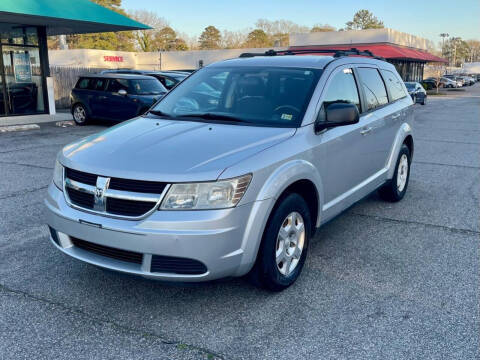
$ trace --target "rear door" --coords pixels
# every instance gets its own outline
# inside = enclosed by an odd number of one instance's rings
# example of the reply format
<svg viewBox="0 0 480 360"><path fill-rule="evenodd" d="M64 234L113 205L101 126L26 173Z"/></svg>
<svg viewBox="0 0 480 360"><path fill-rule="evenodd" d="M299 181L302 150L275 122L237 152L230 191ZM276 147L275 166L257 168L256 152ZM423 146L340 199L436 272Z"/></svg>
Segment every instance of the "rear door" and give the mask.
<svg viewBox="0 0 480 360"><path fill-rule="evenodd" d="M385 84L378 69L373 67L357 67L356 72L359 78L360 88L364 101L364 118L369 121L365 121L361 133L365 140L363 146L362 152L367 155L368 161L365 166L369 176L375 174L385 168L388 155L393 142L392 124L399 118L396 107L389 104L389 100Z"/></svg>
<svg viewBox="0 0 480 360"><path fill-rule="evenodd" d="M106 89L107 81L105 78L99 78L91 78L89 87L90 91L90 107L92 111L93 117L100 118L104 118L107 111L107 107L105 102L106 98L105 89Z"/></svg>

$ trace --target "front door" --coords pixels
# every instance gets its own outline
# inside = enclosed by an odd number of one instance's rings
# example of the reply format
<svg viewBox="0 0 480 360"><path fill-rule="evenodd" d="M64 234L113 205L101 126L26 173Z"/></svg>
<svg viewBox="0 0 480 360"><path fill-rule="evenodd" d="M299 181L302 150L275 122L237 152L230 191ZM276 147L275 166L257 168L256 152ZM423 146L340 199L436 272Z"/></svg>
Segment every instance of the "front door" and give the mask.
<svg viewBox="0 0 480 360"><path fill-rule="evenodd" d="M359 123L327 129L317 137L319 144L315 166L321 170L324 194L324 205L327 209L339 203L343 197L347 197L349 191L370 176L367 164L370 160L369 155L365 150L366 135L365 131L372 120L373 113L361 116ZM356 105L360 113L360 97L355 77L351 68L341 66L334 71L327 82L326 89L319 115L321 116L329 105L333 103L351 103Z"/></svg>
<svg viewBox="0 0 480 360"><path fill-rule="evenodd" d="M0 114L19 115L35 114L44 112L43 85L41 71L39 51L37 47L13 46L2 45L2 59L4 86L2 86L2 107Z"/></svg>

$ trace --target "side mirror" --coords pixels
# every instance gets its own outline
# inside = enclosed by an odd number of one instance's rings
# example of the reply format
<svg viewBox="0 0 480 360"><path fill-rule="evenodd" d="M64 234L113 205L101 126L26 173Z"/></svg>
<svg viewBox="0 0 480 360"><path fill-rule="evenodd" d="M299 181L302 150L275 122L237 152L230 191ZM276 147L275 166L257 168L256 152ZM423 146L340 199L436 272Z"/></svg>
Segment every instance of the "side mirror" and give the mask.
<svg viewBox="0 0 480 360"><path fill-rule="evenodd" d="M317 133L325 129L333 127L342 126L358 123L359 121L359 113L358 109L356 105L351 103L336 102L328 105L324 109L323 105L315 122L315 132Z"/></svg>
<svg viewBox="0 0 480 360"><path fill-rule="evenodd" d="M127 91L123 89L121 89L118 91L118 95L122 96L126 96L127 95Z"/></svg>

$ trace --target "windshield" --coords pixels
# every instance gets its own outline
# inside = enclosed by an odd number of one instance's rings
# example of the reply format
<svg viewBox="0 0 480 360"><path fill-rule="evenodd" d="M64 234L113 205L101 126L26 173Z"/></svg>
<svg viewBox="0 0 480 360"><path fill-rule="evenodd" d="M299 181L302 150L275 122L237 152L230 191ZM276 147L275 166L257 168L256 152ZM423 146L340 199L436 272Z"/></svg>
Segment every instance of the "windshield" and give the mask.
<svg viewBox="0 0 480 360"><path fill-rule="evenodd" d="M415 88L415 83L411 82L405 82L406 87L408 91L414 90Z"/></svg>
<svg viewBox="0 0 480 360"><path fill-rule="evenodd" d="M165 116L180 119L184 116L190 120L195 119L196 115L203 120L215 121L215 115L220 120L234 119L238 122L245 122L250 124L277 127L298 127L300 124L321 73L321 69L304 69L280 67L236 67L223 67L205 68L195 73L177 86L154 107L153 112Z"/></svg>
<svg viewBox="0 0 480 360"><path fill-rule="evenodd" d="M129 89L126 91L131 94L142 95L155 95L162 94L166 92L166 90L163 86L158 80L154 79L131 79L128 80L129 84Z"/></svg>

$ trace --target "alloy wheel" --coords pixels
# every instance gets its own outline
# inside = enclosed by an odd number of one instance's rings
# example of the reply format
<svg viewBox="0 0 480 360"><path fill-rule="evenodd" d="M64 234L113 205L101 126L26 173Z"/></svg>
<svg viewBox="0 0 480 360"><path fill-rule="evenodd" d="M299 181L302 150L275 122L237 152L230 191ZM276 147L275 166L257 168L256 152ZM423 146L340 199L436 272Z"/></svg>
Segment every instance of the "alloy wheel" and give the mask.
<svg viewBox="0 0 480 360"><path fill-rule="evenodd" d="M408 164L408 160L407 155L403 154L402 155L399 162L397 173L397 188L400 193L404 190L405 187L407 182L409 166Z"/></svg>
<svg viewBox="0 0 480 360"><path fill-rule="evenodd" d="M287 276L293 272L299 263L303 249L306 235L304 221L300 213L296 212L291 212L284 220L281 226L277 237L275 258L276 260L277 268L282 275Z"/></svg>

